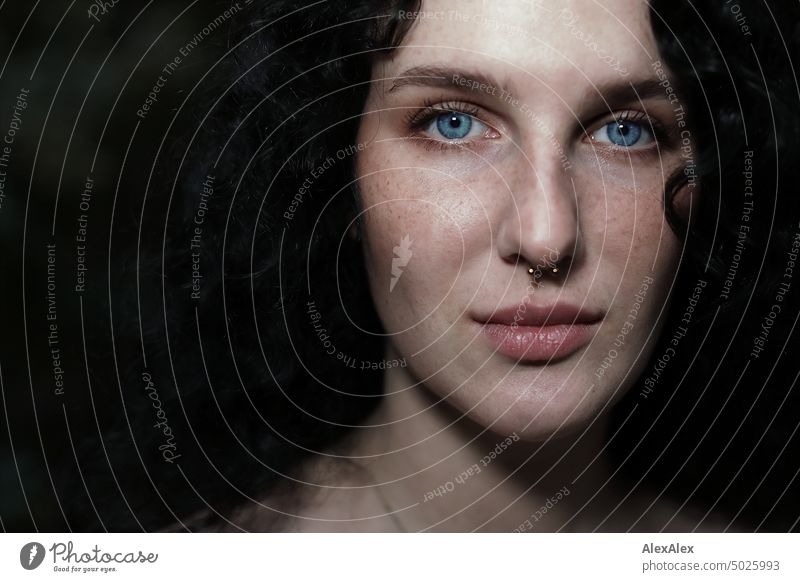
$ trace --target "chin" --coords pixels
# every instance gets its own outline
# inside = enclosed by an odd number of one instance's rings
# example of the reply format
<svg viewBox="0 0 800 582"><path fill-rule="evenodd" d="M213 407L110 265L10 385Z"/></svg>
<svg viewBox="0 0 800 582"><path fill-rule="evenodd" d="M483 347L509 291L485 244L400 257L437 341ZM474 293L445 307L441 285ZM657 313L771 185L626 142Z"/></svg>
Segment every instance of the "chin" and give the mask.
<svg viewBox="0 0 800 582"><path fill-rule="evenodd" d="M565 385L563 379L548 378L546 369L537 377L537 372L531 370L526 381L509 382L495 386L491 393L466 387L448 397L447 401L461 413L466 415L475 423L501 436L507 436L515 433L524 440L534 442L580 434L598 415L610 408L610 403L604 410L604 405L614 397L613 389L595 385L589 380L570 378Z"/></svg>

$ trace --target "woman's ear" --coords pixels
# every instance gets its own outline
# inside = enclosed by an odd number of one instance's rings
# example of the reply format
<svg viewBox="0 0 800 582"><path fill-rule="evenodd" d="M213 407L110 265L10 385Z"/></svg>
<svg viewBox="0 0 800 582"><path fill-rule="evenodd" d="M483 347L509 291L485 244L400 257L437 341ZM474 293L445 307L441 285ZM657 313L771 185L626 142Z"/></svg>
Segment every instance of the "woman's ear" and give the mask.
<svg viewBox="0 0 800 582"><path fill-rule="evenodd" d="M688 226L695 221L698 214L699 190L698 184L694 182L686 182L678 189L673 198L673 206L677 214Z"/></svg>

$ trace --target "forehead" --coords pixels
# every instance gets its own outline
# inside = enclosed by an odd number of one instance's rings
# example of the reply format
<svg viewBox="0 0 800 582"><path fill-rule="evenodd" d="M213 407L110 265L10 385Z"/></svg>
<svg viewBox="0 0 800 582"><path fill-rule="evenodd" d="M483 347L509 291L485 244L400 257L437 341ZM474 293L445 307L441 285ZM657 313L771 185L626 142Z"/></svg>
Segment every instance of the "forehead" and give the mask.
<svg viewBox="0 0 800 582"><path fill-rule="evenodd" d="M385 74L396 75L409 67L420 66L435 60L468 69L490 67L494 74L516 81L537 79L549 85L605 84L650 76L652 63L658 58L655 42L650 29L649 8L645 0L458 0L423 0L418 13L404 13L404 18L412 18L416 21L401 47L386 64Z"/></svg>

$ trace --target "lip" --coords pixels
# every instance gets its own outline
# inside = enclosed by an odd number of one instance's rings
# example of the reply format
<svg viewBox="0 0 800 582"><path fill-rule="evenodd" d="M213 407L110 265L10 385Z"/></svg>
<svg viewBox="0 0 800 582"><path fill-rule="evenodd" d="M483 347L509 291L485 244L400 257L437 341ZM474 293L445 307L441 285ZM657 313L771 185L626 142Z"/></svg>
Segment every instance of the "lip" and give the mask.
<svg viewBox="0 0 800 582"><path fill-rule="evenodd" d="M489 315L476 317L476 321L482 325L482 332L498 352L519 361L536 362L545 362L562 359L574 353L587 344L595 334L603 317L601 313L586 308L582 309L566 303L559 303L549 306L516 306L500 309Z"/></svg>

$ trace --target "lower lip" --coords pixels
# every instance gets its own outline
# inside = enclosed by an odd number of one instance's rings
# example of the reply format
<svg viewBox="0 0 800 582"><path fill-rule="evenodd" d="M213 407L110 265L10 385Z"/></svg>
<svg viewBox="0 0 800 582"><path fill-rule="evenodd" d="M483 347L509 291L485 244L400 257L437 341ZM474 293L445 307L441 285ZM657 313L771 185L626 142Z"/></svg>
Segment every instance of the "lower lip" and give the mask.
<svg viewBox="0 0 800 582"><path fill-rule="evenodd" d="M483 325L483 332L496 347L499 353L518 360L525 361L545 362L564 358L572 354L587 344L591 339L596 331L598 323L590 324L566 324L542 326L513 326L502 324L488 323Z"/></svg>

